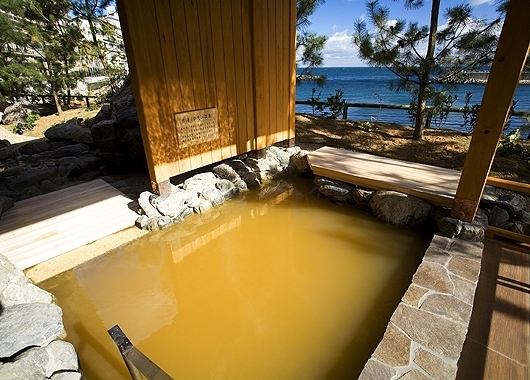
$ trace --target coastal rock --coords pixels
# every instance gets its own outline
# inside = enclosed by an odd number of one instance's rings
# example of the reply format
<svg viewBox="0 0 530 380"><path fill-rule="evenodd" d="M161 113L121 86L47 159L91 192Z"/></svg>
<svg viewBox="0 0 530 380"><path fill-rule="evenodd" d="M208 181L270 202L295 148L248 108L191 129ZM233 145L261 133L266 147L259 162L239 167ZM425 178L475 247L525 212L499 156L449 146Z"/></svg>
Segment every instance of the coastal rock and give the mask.
<svg viewBox="0 0 530 380"><path fill-rule="evenodd" d="M113 150L117 145L118 142L116 134L116 126L114 120L103 120L91 126L91 132L94 143L96 147L102 150L107 151Z"/></svg>
<svg viewBox="0 0 530 380"><path fill-rule="evenodd" d="M443 217L438 220L437 225L440 232L445 236L451 238L456 237L461 232L462 228L462 221L458 219L449 217Z"/></svg>
<svg viewBox="0 0 530 380"><path fill-rule="evenodd" d="M369 190L360 188L356 188L352 189L351 194L353 201L358 205L362 207L369 207L370 205L370 200L372 199L374 192L373 190Z"/></svg>
<svg viewBox="0 0 530 380"><path fill-rule="evenodd" d="M15 177L11 177L7 183L8 188L15 191L20 190L34 186L38 186L42 180L51 179L57 176L59 172L59 167L44 167L46 168L34 169L28 170Z"/></svg>
<svg viewBox="0 0 530 380"><path fill-rule="evenodd" d="M19 154L17 152L14 148L10 147L3 147L5 148L0 148L0 160L4 160L15 157Z"/></svg>
<svg viewBox="0 0 530 380"><path fill-rule="evenodd" d="M0 305L3 307L8 307L19 304L36 303L51 303L52 299L51 294L43 290L31 283L29 279L24 275L22 271L8 260L5 256L0 255Z"/></svg>
<svg viewBox="0 0 530 380"><path fill-rule="evenodd" d="M89 151L89 146L85 144L81 143L76 143L78 144L67 145L57 149L52 152L51 157L54 158L59 158L67 156L76 156L80 155Z"/></svg>
<svg viewBox="0 0 530 380"><path fill-rule="evenodd" d="M77 123L66 122L68 123L63 123L55 125L47 129L44 133L45 137L52 141L57 140L55 141L60 141L65 140L72 141L74 137L79 133L82 128Z"/></svg>
<svg viewBox="0 0 530 380"><path fill-rule="evenodd" d="M219 165L218 165L213 168L212 171L220 178L228 180L232 182L240 178L239 174L230 166L224 163Z"/></svg>
<svg viewBox="0 0 530 380"><path fill-rule="evenodd" d="M280 171L284 169L289 165L290 161L291 155L283 149L280 148L276 146L270 146L267 150L267 155L270 155L269 154L275 158L278 162Z"/></svg>
<svg viewBox="0 0 530 380"><path fill-rule="evenodd" d="M422 225L430 214L431 208L430 204L420 199L399 192L384 190L379 190L372 197L370 204L372 211L377 218L385 223L396 226L411 227L418 227Z"/></svg>
<svg viewBox="0 0 530 380"><path fill-rule="evenodd" d="M5 307L0 316L0 358L10 357L27 347L36 346L44 346L56 339L64 337L65 333L62 321L62 311L57 305L46 303L30 303L26 304L21 304Z"/></svg>
<svg viewBox="0 0 530 380"><path fill-rule="evenodd" d="M489 225L491 225L496 227L500 227L504 224L510 220L510 215L508 211L504 208L502 208L498 206L494 206L492 210L490 211L489 216Z"/></svg>
<svg viewBox="0 0 530 380"><path fill-rule="evenodd" d="M239 194L239 189L230 181L225 179L221 179L217 182L216 182L215 186L222 194L225 200L228 200L235 197Z"/></svg>
<svg viewBox="0 0 530 380"><path fill-rule="evenodd" d="M6 211L14 206L14 199L6 196L1 196L0 194L0 216Z"/></svg>
<svg viewBox="0 0 530 380"><path fill-rule="evenodd" d="M172 217L170 218L176 217L182 214L184 208L188 208L187 204L190 200L191 196L185 191L180 191L174 192L150 199L152 204L158 211L161 215Z"/></svg>
<svg viewBox="0 0 530 380"><path fill-rule="evenodd" d="M310 167L308 161L308 157L307 159L308 152L304 150L295 153L290 157L290 161L289 166L294 168L294 171L300 174L305 174L310 172Z"/></svg>
<svg viewBox="0 0 530 380"><path fill-rule="evenodd" d="M92 126L102 121L107 120L112 118L112 112L110 104L103 104L100 109L94 118L92 118L91 123L92 121Z"/></svg>
<svg viewBox="0 0 530 380"><path fill-rule="evenodd" d="M258 188L261 184L261 182L257 175L250 166L246 165L243 161L239 160L232 160L226 163L236 171L236 172L246 184L249 189L253 189Z"/></svg>
<svg viewBox="0 0 530 380"><path fill-rule="evenodd" d="M46 351L40 347L33 347L17 356L13 362L10 362L0 365L0 378L8 380L24 379L27 380L40 380L46 378L46 367L49 361L49 357Z"/></svg>
<svg viewBox="0 0 530 380"><path fill-rule="evenodd" d="M518 194L502 194L501 196L500 194L498 201L503 203L507 203L511 205L513 207L511 207L515 212L516 213L524 209L525 205L525 198Z"/></svg>
<svg viewBox="0 0 530 380"><path fill-rule="evenodd" d="M7 107L4 111L2 118L2 123L5 125L9 125L14 124L20 122L25 122L26 118L31 114L39 114L39 110L35 105L28 101L24 99L20 99L11 105Z"/></svg>
<svg viewBox="0 0 530 380"><path fill-rule="evenodd" d="M144 191L139 195L138 202L140 207L145 215L149 218L158 217L162 216L158 210L152 205L151 201L157 197L159 197L158 196L148 191Z"/></svg>

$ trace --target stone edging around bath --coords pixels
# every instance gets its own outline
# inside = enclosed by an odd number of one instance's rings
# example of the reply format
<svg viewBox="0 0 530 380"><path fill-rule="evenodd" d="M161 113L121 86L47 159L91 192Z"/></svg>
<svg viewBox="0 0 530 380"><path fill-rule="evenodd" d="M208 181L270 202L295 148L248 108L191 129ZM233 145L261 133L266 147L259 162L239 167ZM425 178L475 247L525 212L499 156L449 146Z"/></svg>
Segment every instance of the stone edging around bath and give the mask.
<svg viewBox="0 0 530 380"><path fill-rule="evenodd" d="M0 379L57 379L78 380L82 378L77 355L73 345L63 340L66 335L62 319L62 309L54 303L52 295L31 283L21 270L14 265L4 256L0 254Z"/></svg>
<svg viewBox="0 0 530 380"><path fill-rule="evenodd" d="M480 272L483 244L435 235L425 254L422 262L413 277L412 282L392 316L388 324L383 338L366 364L358 380L392 380L399 379L406 375L410 378L441 379L456 379L458 362L467 333L476 289Z"/></svg>

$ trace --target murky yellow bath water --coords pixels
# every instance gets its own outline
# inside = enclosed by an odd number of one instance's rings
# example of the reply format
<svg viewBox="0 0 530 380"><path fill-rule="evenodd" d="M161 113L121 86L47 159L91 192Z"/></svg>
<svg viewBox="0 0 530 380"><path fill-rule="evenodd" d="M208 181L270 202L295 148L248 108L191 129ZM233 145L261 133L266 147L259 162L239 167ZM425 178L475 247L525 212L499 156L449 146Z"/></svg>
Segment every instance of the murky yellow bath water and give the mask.
<svg viewBox="0 0 530 380"><path fill-rule="evenodd" d="M68 339L77 347L86 379L127 379L129 375L117 348L106 332L117 323L139 349L175 379L355 379L382 336L389 318L405 290L428 244L428 237L416 231L388 227L375 220L370 214L349 207L334 204L311 193L313 185L307 181L302 181L293 188L282 186L258 193L249 192L244 198L231 201L202 215L195 215L167 231L154 232L139 240L40 284L54 294L63 310Z"/></svg>

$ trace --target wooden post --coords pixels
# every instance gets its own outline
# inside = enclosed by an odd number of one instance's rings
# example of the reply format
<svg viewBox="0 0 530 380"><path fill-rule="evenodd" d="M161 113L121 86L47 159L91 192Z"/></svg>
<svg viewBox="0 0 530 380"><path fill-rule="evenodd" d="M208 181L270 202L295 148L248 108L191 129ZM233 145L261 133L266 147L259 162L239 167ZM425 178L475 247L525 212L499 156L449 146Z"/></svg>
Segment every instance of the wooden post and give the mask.
<svg viewBox="0 0 530 380"><path fill-rule="evenodd" d="M471 223L478 208L482 194L509 111L516 88L528 53L530 42L530 8L527 0L511 0L509 6L483 97L476 124L452 208L451 216Z"/></svg>
<svg viewBox="0 0 530 380"><path fill-rule="evenodd" d="M343 111L343 117L341 117L345 120L347 119L348 113L348 105L345 105Z"/></svg>

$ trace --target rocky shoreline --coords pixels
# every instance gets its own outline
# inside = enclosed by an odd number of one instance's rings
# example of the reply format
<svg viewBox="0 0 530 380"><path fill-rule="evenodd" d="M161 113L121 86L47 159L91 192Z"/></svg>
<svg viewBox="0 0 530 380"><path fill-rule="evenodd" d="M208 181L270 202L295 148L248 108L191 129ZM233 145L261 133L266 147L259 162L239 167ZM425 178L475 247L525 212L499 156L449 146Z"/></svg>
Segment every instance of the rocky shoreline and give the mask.
<svg viewBox="0 0 530 380"><path fill-rule="evenodd" d="M74 347L63 339L66 335L62 319L62 310L53 301L53 296L49 293L32 284L27 277L4 256L0 254L0 379L31 379L78 380L82 378L78 358Z"/></svg>

